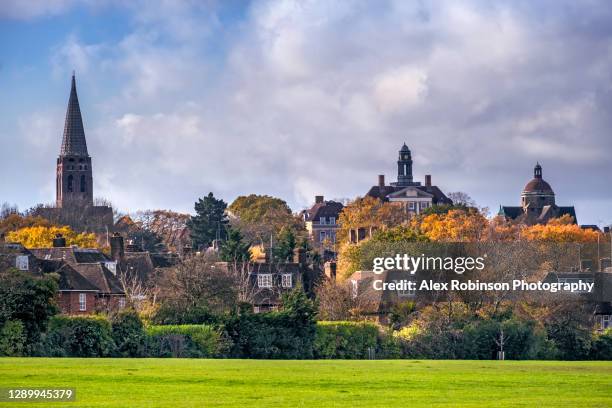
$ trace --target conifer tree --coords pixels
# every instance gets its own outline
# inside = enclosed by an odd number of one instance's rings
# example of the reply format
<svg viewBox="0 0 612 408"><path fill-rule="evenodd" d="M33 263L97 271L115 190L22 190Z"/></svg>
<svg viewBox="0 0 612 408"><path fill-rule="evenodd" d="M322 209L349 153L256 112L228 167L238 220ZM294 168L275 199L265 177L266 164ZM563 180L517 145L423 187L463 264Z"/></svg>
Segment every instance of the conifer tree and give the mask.
<svg viewBox="0 0 612 408"><path fill-rule="evenodd" d="M224 239L228 220L225 211L228 205L221 199L216 199L211 191L207 196L199 199L195 204L196 215L191 217L188 222L194 247L199 248L210 246L214 239Z"/></svg>

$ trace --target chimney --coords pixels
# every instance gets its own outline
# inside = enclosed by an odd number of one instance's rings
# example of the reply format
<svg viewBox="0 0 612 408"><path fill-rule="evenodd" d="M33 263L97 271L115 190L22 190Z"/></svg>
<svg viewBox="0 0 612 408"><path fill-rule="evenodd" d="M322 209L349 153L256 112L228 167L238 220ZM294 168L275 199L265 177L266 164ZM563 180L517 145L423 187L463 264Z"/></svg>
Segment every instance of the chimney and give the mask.
<svg viewBox="0 0 612 408"><path fill-rule="evenodd" d="M331 261L324 263L324 272L327 278L332 281L332 282L336 280L336 276L337 266L336 262L332 261Z"/></svg>
<svg viewBox="0 0 612 408"><path fill-rule="evenodd" d="M61 248L66 247L66 239L61 235L63 234L57 234L53 240L53 247L56 248Z"/></svg>
<svg viewBox="0 0 612 408"><path fill-rule="evenodd" d="M608 233L610 232L610 228L611 227L607 226L605 227L604 228L604 233Z"/></svg>
<svg viewBox="0 0 612 408"><path fill-rule="evenodd" d="M318 196L315 196L315 204L323 203L324 201L324 196L320 195L316 195Z"/></svg>
<svg viewBox="0 0 612 408"><path fill-rule="evenodd" d="M300 265L300 267L305 267L307 263L306 261L307 257L306 250L303 248L299 247L294 250L294 263L296 263Z"/></svg>
<svg viewBox="0 0 612 408"><path fill-rule="evenodd" d="M431 179L431 175L425 175L425 185L426 187L430 187L432 186Z"/></svg>
<svg viewBox="0 0 612 408"><path fill-rule="evenodd" d="M110 239L111 253L111 257L113 260L118 262L124 258L124 240L122 236L118 233L114 233Z"/></svg>
<svg viewBox="0 0 612 408"><path fill-rule="evenodd" d="M383 175L378 175L378 186L380 187L384 187L385 185L385 176Z"/></svg>

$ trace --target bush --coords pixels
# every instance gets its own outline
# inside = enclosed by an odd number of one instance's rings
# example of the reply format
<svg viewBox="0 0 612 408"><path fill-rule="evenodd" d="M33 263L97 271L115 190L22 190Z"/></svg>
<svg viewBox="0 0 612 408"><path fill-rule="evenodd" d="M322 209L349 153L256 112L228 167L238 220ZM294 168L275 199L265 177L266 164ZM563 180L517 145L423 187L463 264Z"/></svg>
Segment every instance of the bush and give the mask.
<svg viewBox="0 0 612 408"><path fill-rule="evenodd" d="M117 355L123 357L143 357L145 354L145 345L146 337L143 324L137 312L131 309L127 309L120 312L112 318L111 324L112 328L112 337L115 343Z"/></svg>
<svg viewBox="0 0 612 408"><path fill-rule="evenodd" d="M22 356L26 345L26 336L23 323L18 320L13 321L7 321L1 329L0 332L0 356Z"/></svg>
<svg viewBox="0 0 612 408"><path fill-rule="evenodd" d="M80 316L76 317L62 316L57 316L50 319L49 328L45 338L43 346L45 355L56 357L68 356L73 357L104 357L111 356L115 350L115 345L111 333L111 324L105 317L99 316Z"/></svg>
<svg viewBox="0 0 612 408"><path fill-rule="evenodd" d="M591 358L597 360L612 360L612 329L609 329L604 332L595 335L592 341Z"/></svg>
<svg viewBox="0 0 612 408"><path fill-rule="evenodd" d="M33 345L39 341L41 333L46 329L49 318L58 313L59 310L55 302L55 298L58 288L57 275L41 277L35 277L29 274L12 269L0 270L0 327L4 327L9 321L20 321L22 325L22 333L26 338L23 352L29 355L32 351ZM13 322L10 330L16 330Z"/></svg>
<svg viewBox="0 0 612 408"><path fill-rule="evenodd" d="M225 344L218 330L209 325L165 325L163 326L151 326L146 329L147 343L147 354L152 357L186 357L199 358L220 356L225 348Z"/></svg>
<svg viewBox="0 0 612 408"><path fill-rule="evenodd" d="M237 358L281 359L308 359L313 358L313 347L316 331L316 306L304 293L299 287L283 296L283 310L278 312L272 312L253 314L249 305L242 306L239 313L229 316L226 320L225 325L226 333L232 341L230 356Z"/></svg>
<svg viewBox="0 0 612 408"><path fill-rule="evenodd" d="M369 355L369 350L376 350L379 329L374 323L360 322L344 322L318 322L316 329L316 335L314 345L314 353L316 358L331 359L366 359Z"/></svg>

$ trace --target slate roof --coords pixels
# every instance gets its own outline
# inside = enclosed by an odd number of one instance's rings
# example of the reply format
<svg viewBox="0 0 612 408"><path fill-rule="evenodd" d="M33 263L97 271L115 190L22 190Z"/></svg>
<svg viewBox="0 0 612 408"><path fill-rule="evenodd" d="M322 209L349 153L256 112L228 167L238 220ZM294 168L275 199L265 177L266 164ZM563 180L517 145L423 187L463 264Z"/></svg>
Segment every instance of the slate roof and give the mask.
<svg viewBox="0 0 612 408"><path fill-rule="evenodd" d="M75 77L73 73L72 77L71 90L66 115L62 143L60 152L60 156L88 156L87 146L82 118L76 89Z"/></svg>
<svg viewBox="0 0 612 408"><path fill-rule="evenodd" d="M317 203L313 205L310 209L304 211L304 217L305 221L319 221L320 217L334 217L337 219L344 206L343 204L338 202L332 201L326 201L322 203Z"/></svg>
<svg viewBox="0 0 612 408"><path fill-rule="evenodd" d="M429 186L417 185L415 186L409 186L409 188L414 188L427 193L433 195L432 202L437 205L446 204L452 205L454 203L436 186ZM368 196L380 199L384 201L388 201L388 197L389 195L404 189L408 187L405 186L373 186L365 195Z"/></svg>
<svg viewBox="0 0 612 408"><path fill-rule="evenodd" d="M544 206L539 214L533 218L533 221L538 222L546 222L553 218L558 218L567 215L572 216L575 224L577 221L575 209L573 206L556 206L547 205L549 206ZM498 215L514 220L526 214L521 206L501 206Z"/></svg>

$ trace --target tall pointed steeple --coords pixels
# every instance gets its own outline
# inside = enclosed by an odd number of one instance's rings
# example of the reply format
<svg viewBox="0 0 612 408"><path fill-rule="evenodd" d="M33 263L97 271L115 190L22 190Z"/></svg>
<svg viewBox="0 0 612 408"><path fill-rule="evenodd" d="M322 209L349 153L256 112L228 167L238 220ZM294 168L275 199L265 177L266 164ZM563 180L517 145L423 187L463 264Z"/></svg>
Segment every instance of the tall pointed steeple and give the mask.
<svg viewBox="0 0 612 408"><path fill-rule="evenodd" d="M60 156L88 156L87 146L82 118L76 89L76 85L74 72L73 71L71 89L66 115L64 131L60 154Z"/></svg>
<svg viewBox="0 0 612 408"><path fill-rule="evenodd" d="M73 72L70 96L66 115L65 124L60 154L57 160L56 189L56 204L58 208L64 207L69 203L83 204L87 206L93 206L93 191L92 160L88 153L82 119L76 90L75 77Z"/></svg>

